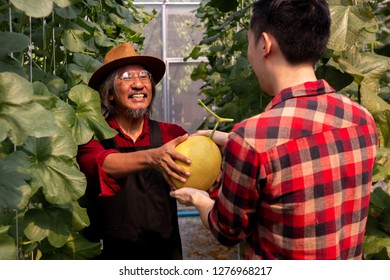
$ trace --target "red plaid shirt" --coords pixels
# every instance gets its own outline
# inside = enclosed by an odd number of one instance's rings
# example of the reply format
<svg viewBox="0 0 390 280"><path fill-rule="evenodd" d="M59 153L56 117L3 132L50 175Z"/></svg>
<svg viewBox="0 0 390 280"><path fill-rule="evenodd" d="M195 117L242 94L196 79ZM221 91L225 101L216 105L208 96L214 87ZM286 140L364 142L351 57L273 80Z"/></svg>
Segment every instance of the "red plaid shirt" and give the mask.
<svg viewBox="0 0 390 280"><path fill-rule="evenodd" d="M236 125L229 137L225 152L223 165L224 173L222 189L209 216L209 224L214 235L224 245L234 245L242 240L241 253L244 259L362 259L362 245L367 218L373 169L377 145L377 132L373 118L367 110L345 96L337 94L323 79L288 88L276 95L263 113Z"/></svg>

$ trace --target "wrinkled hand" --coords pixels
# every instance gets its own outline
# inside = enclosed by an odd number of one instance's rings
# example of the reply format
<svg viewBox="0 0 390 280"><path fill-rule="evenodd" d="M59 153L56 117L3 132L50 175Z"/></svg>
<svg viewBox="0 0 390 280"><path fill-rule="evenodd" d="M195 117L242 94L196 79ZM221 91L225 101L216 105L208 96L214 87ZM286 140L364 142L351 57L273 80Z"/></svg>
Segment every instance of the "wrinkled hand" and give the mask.
<svg viewBox="0 0 390 280"><path fill-rule="evenodd" d="M222 154L224 150L227 142L228 140L229 133L223 132L216 130L213 135L213 137L212 139L217 145L220 149L220 150ZM212 133L212 130L199 130L192 135L201 135L210 137Z"/></svg>
<svg viewBox="0 0 390 280"><path fill-rule="evenodd" d="M151 153L151 163L152 167L161 173L166 181L173 187L173 183L171 177L175 178L179 181L185 182L190 173L185 169L176 163L175 160L178 160L182 162L187 164L191 164L191 160L176 151L175 148L177 145L186 140L190 136L187 134L182 136L181 136L174 139L160 147L155 149Z"/></svg>
<svg viewBox="0 0 390 280"><path fill-rule="evenodd" d="M184 205L187 206L196 206L201 205L205 202L211 199L206 191L201 190L192 188L184 187L170 192L170 196L176 198L179 203Z"/></svg>

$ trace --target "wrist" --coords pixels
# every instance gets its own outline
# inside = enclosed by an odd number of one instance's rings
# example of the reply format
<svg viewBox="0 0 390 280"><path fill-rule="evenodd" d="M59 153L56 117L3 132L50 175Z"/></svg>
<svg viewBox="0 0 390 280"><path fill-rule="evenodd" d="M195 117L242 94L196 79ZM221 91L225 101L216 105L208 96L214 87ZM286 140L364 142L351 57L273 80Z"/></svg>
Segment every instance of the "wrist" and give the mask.
<svg viewBox="0 0 390 280"><path fill-rule="evenodd" d="M153 154L155 149L148 149L144 151L145 163L147 167L155 168L155 162Z"/></svg>
<svg viewBox="0 0 390 280"><path fill-rule="evenodd" d="M203 208L212 202L212 200L207 192L199 190L196 190L191 196L191 203L197 208Z"/></svg>

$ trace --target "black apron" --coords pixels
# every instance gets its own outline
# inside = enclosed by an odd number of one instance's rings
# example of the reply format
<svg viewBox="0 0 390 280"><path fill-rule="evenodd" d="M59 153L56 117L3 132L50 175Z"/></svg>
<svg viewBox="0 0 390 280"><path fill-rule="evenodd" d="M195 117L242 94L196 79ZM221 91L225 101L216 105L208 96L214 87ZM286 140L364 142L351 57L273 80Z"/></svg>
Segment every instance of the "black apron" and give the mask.
<svg viewBox="0 0 390 280"><path fill-rule="evenodd" d="M97 211L97 225L103 241L103 248L101 259L182 259L182 249L178 224L176 200L169 196L170 188L160 173L152 168L131 174L127 177L125 186L114 196L105 197L99 196L96 201ZM116 149L122 152L131 152L158 147L162 145L162 136L158 122L149 120L151 142L149 147L118 147L113 138L101 142L106 149Z"/></svg>

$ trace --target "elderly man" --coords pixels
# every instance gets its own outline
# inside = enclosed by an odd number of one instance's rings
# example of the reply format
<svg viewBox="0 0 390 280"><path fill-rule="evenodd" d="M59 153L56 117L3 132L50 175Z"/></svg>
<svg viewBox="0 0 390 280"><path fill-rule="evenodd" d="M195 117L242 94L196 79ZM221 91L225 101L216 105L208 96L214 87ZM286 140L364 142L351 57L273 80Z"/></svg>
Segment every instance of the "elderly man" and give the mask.
<svg viewBox="0 0 390 280"><path fill-rule="evenodd" d="M182 259L182 251L178 225L176 200L169 196L171 181L171 176L184 182L189 175L187 171L173 161L178 160L189 163L188 159L174 151L175 146L185 140L188 136L185 130L177 125L150 120L155 92L155 86L162 78L165 72L165 62L155 57L137 54L132 45L122 44L112 49L106 54L103 65L92 76L89 82L89 86L100 92L102 111L108 124L119 133L113 138L102 141L92 140L88 143L79 147L77 158L81 170L86 176L88 185L86 195L91 226L85 230L85 235L92 240L101 240L103 247L101 259Z"/></svg>

